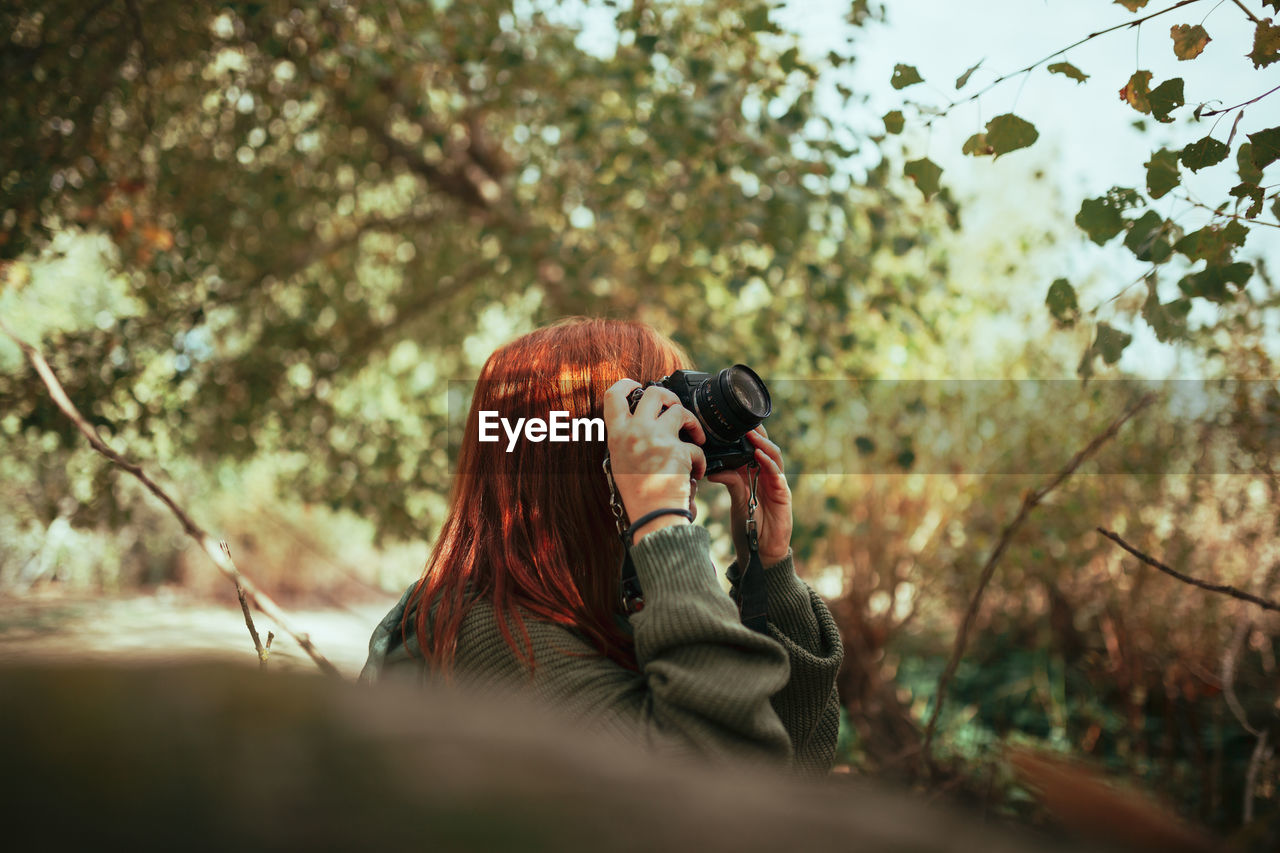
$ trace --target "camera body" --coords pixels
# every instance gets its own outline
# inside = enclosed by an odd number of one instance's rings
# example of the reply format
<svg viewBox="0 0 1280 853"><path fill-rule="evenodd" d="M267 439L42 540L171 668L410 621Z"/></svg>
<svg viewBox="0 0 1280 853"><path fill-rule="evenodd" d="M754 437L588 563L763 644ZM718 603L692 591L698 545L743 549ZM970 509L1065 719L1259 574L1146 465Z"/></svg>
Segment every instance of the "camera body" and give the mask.
<svg viewBox="0 0 1280 853"><path fill-rule="evenodd" d="M646 387L657 385L672 391L701 424L707 440L701 446L706 458L706 474L736 469L754 461L755 448L744 436L771 414L771 399L764 383L755 372L745 365L737 364L714 374L689 370L678 370L660 380L632 390L627 397L630 408L633 413ZM690 440L682 431L682 439Z"/></svg>

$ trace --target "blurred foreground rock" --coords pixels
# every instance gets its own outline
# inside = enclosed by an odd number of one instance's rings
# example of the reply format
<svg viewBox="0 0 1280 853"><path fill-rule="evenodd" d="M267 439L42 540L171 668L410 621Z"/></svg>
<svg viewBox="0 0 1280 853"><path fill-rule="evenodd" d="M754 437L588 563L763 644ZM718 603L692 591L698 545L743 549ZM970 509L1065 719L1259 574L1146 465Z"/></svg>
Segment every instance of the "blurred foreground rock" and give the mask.
<svg viewBox="0 0 1280 853"><path fill-rule="evenodd" d="M1046 849L1046 840L1006 832L910 798L838 779L802 783L758 768L677 763L566 727L565 723L519 702L482 701L457 691L422 691L392 685L371 689L304 674L209 663L134 667L14 664L0 668L0 772L5 780L0 809L9 850L98 845L179 846L184 849L422 849L452 851L732 850L737 851L1029 851Z"/></svg>

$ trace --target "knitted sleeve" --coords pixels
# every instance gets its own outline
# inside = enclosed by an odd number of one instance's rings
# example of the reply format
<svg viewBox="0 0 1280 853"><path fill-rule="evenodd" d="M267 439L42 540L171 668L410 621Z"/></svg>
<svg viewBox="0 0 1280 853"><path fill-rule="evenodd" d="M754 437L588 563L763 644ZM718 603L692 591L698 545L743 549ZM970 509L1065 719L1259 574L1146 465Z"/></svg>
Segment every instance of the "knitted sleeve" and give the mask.
<svg viewBox="0 0 1280 853"><path fill-rule="evenodd" d="M764 569L769 602L769 632L785 649L790 661L790 679L772 699L773 706L788 732L793 748L795 768L806 772L826 773L833 764L839 729L839 703L836 680L844 653L837 626L822 598L797 576L794 569L793 555L789 552L783 560ZM738 572L736 562L727 573L732 582L737 580Z"/></svg>
<svg viewBox="0 0 1280 853"><path fill-rule="evenodd" d="M643 538L631 551L646 606L631 617L638 671L630 670L600 655L576 631L547 622L525 619L536 663L532 671L519 661L502 639L491 607L482 601L473 606L464 622L454 666L460 680L481 688L525 684L540 699L565 709L590 726L646 742L662 751L721 757L753 757L791 763L793 741L770 700L789 683L789 656L779 641L742 626L735 606L717 581L709 553L709 536L702 526L680 525L662 528ZM421 677L423 661L404 648L399 629L404 600L376 630L362 680L371 681L400 673ZM378 634L392 626L392 642Z"/></svg>

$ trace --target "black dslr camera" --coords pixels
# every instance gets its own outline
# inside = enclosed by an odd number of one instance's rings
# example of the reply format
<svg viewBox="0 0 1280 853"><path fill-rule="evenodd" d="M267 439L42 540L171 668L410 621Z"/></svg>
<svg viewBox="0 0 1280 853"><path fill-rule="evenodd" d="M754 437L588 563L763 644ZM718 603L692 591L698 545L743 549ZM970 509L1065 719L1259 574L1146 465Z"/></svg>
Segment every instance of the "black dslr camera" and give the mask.
<svg viewBox="0 0 1280 853"><path fill-rule="evenodd" d="M735 469L754 461L754 447L744 436L771 414L771 399L765 384L752 369L742 364L737 364L714 375L700 371L678 370L656 382L632 390L627 398L633 413L643 393L644 387L659 385L675 393L684 407L694 414L706 434L706 442L701 446L706 458L706 474Z"/></svg>

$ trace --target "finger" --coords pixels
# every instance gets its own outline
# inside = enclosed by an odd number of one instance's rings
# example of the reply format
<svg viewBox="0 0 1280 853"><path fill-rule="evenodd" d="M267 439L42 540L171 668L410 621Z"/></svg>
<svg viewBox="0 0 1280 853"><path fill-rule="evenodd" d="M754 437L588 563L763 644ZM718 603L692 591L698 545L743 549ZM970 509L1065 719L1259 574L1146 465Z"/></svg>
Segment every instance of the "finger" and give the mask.
<svg viewBox="0 0 1280 853"><path fill-rule="evenodd" d="M656 419L660 414L664 406L674 406L680 404L680 399L676 394L668 389L656 385L647 387L644 391L640 401L635 410L635 416L649 420Z"/></svg>
<svg viewBox="0 0 1280 853"><path fill-rule="evenodd" d="M765 427L762 423L751 431L758 433L763 436L767 438L767 431Z"/></svg>
<svg viewBox="0 0 1280 853"><path fill-rule="evenodd" d="M628 393L636 387L641 387L639 383L634 380L625 378L617 381L605 391L603 410L606 421L615 422L630 415L629 405L626 398Z"/></svg>
<svg viewBox="0 0 1280 853"><path fill-rule="evenodd" d="M733 504L745 504L748 493L748 486L742 479L740 474L735 471L721 471L706 476L708 481L726 486Z"/></svg>
<svg viewBox="0 0 1280 853"><path fill-rule="evenodd" d="M762 477L765 481L765 487L774 490L789 490L784 474L780 466L762 449L756 449L756 459L761 466Z"/></svg>
<svg viewBox="0 0 1280 853"><path fill-rule="evenodd" d="M704 453L700 447L690 444L686 444L690 451L691 471L691 476L696 480L700 480L704 477L706 469L706 458Z"/></svg>
<svg viewBox="0 0 1280 853"><path fill-rule="evenodd" d="M776 464L779 470L784 470L784 465L780 448L775 443L760 435L753 432L750 439L757 449L765 452Z"/></svg>
<svg viewBox="0 0 1280 853"><path fill-rule="evenodd" d="M695 444L705 444L706 436L702 426L695 416L680 404L676 403L664 411L658 418L658 422L665 425L674 422L679 424L674 428L677 434L682 430L688 430L688 434Z"/></svg>

